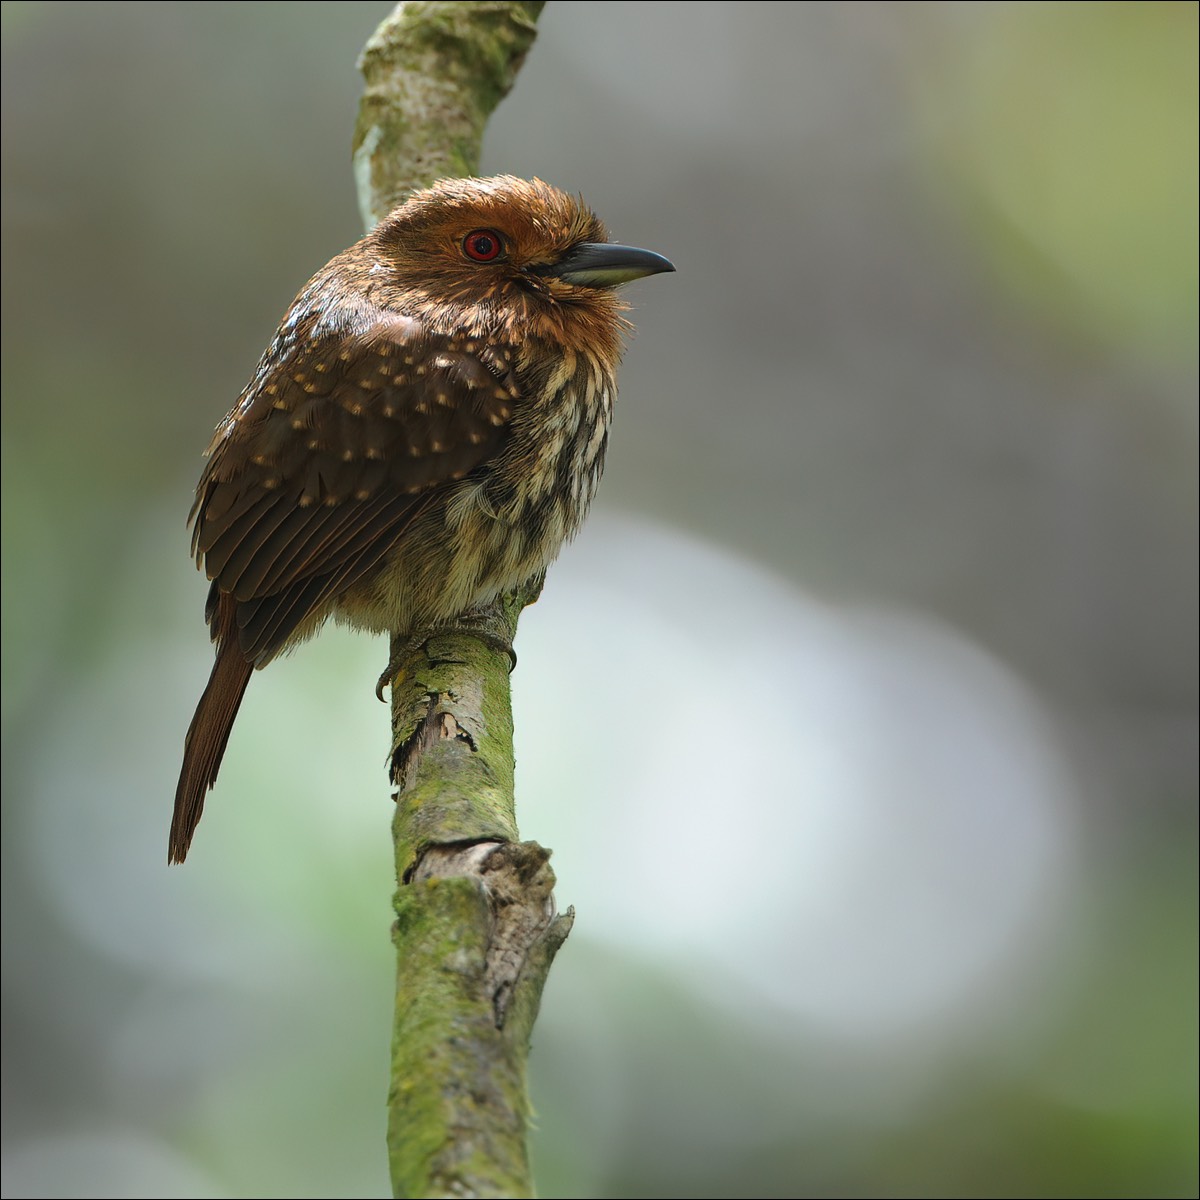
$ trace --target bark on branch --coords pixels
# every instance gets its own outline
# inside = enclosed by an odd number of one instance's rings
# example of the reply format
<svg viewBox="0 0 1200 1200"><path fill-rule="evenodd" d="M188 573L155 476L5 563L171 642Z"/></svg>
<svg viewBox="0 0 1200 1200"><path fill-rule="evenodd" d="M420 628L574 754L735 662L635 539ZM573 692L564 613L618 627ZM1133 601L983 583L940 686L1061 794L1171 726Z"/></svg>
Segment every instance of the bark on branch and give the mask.
<svg viewBox="0 0 1200 1200"><path fill-rule="evenodd" d="M407 1197L457 1196L520 1197L533 1195L527 1152L526 1062L530 1035L549 966L571 927L572 914L555 915L549 853L535 843L520 843L515 818L509 652L520 611L538 595L540 579L516 594L415 645L395 630L391 650L404 658L392 686L392 780L397 789L395 818L397 991L389 1103L388 1145L394 1195ZM367 43L359 63L367 81L354 142L354 164L364 222L369 227L414 189L440 178L475 174L485 120L510 88L534 36L542 2L400 3Z"/></svg>

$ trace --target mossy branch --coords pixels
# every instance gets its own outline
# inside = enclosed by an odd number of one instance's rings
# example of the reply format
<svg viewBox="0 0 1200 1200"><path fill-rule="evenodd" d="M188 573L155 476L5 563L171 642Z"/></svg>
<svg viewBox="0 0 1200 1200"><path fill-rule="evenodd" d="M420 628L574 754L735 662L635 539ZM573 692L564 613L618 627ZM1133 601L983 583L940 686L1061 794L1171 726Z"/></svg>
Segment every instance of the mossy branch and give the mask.
<svg viewBox="0 0 1200 1200"><path fill-rule="evenodd" d="M571 928L571 914L555 915L549 853L535 843L519 843L515 814L509 651L522 607L537 597L541 580L431 636L413 640L407 630L392 634L392 780L397 789L395 818L397 991L389 1102L388 1149L395 1196L523 1197L533 1195L527 1148L526 1065L530 1036L550 963ZM354 142L354 164L364 222L369 227L414 190L441 178L476 174L485 120L509 89L534 38L542 2L400 3L367 43L359 63L367 81Z"/></svg>
<svg viewBox="0 0 1200 1200"><path fill-rule="evenodd" d="M457 178L477 174L484 127L489 116L510 89L536 34L536 22L544 3L491 1L464 3L412 1L398 5L368 41L358 61L366 82L354 139L354 166L363 221L369 229L410 193L441 178Z"/></svg>

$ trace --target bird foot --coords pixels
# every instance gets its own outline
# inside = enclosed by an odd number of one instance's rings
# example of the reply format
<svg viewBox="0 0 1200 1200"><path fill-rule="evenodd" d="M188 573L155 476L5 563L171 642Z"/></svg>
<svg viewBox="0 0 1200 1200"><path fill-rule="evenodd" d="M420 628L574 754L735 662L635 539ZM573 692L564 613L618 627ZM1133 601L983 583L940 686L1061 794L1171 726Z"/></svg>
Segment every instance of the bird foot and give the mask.
<svg viewBox="0 0 1200 1200"><path fill-rule="evenodd" d="M417 635L396 641L387 665L378 678L375 689L376 698L381 702L385 701L383 694L385 688L393 688L400 678L403 664L416 649L426 635Z"/></svg>
<svg viewBox="0 0 1200 1200"><path fill-rule="evenodd" d="M496 632L488 620L488 614L470 612L459 616L452 621L397 642L386 667L377 680L375 691L377 697L382 703L384 688L392 688L401 680L403 665L418 647L439 635L464 634L475 638L497 652L509 657L509 673L517 666L517 657L510 638Z"/></svg>

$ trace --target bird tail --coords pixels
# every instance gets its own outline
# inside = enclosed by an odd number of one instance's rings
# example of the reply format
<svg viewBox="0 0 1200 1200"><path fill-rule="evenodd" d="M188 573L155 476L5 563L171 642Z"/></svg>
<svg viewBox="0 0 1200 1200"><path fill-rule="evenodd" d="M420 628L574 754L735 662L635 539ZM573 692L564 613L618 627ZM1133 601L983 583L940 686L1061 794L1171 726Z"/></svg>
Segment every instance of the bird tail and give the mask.
<svg viewBox="0 0 1200 1200"><path fill-rule="evenodd" d="M203 811L205 795L215 782L232 726L254 668L240 653L235 622L235 604L231 597L221 596L213 624L217 647L215 664L186 735L182 768L177 787L169 842L168 863L183 863Z"/></svg>

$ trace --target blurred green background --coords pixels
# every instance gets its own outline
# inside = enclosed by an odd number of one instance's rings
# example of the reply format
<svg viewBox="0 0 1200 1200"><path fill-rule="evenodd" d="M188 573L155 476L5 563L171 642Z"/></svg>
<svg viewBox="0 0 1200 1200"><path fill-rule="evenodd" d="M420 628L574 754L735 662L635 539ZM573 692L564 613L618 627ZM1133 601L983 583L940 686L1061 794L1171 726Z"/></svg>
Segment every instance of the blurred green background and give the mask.
<svg viewBox="0 0 1200 1200"><path fill-rule="evenodd" d="M539 176L585 195L620 239L669 254L679 273L631 287L635 323L606 479L594 516L523 621L515 681L522 834L554 847L560 900L580 913L546 993L532 1058L539 1188L552 1196L1181 1196L1196 1195L1197 8L1195 4L782 4L549 4L519 85L490 124L484 170ZM390 6L381 3L3 4L3 648L4 1188L13 1197L385 1196L384 1106L392 981L386 711L371 695L386 646L334 630L254 680L188 866L165 869L166 830L182 738L211 660L184 524L203 449L300 284L359 234L349 163L360 46Z"/></svg>

